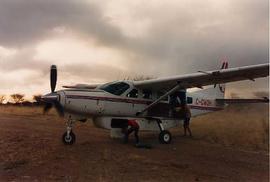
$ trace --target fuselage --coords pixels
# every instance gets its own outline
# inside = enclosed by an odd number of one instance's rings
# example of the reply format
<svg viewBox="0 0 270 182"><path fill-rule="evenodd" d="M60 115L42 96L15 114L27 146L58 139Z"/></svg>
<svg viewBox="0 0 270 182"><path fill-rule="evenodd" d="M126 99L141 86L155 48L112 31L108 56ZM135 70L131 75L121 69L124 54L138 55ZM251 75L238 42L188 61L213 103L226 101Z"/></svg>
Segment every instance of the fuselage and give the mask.
<svg viewBox="0 0 270 182"><path fill-rule="evenodd" d="M269 64L241 67L225 70L228 66L225 61L222 66L222 70L217 70L157 79L133 82L129 81L118 81L96 86L90 85L83 86L79 85L68 87L73 89L62 90L55 92L57 77L57 70L55 65L51 65L50 79L51 93L40 97L45 104L44 109L44 113L48 112L53 106L60 116L66 117L67 130L62 137L65 144L71 144L75 142L75 136L72 130L73 123L78 120L83 122L90 118L92 118L95 125L107 129L111 129L111 134L116 133L113 131L118 131L118 136L122 135L121 131L128 126L128 121L132 119L136 119L141 130L160 130L159 141L162 143L170 143L171 139L171 134L167 129L178 126L185 118L189 117L189 112L185 109L187 104L191 109L191 115L192 117L224 109L224 101L225 87L224 83L249 79L253 80L256 78L268 76ZM200 90L195 92L186 92L186 88L200 88L214 84L214 87Z"/></svg>
<svg viewBox="0 0 270 182"><path fill-rule="evenodd" d="M64 108L66 112L73 114L79 115L87 118L90 117L94 118L102 116L121 117L136 117L136 113L142 110L163 94L162 92L153 90L142 90L134 87L131 82L122 82L125 87L122 91L122 93L117 93L117 95L109 92L111 91L105 87L100 87L92 90L82 89L70 89L58 91L57 93L60 94L60 103ZM214 96L205 95L200 93L200 91L190 93L186 93L186 97L187 103L191 108L192 116L195 116L219 110L223 109L223 106L217 104L215 100ZM147 116L164 118L169 119L176 119L175 117L171 116L170 111L171 107L169 101L169 96L141 116L139 117L147 117ZM108 87L111 84L107 84Z"/></svg>

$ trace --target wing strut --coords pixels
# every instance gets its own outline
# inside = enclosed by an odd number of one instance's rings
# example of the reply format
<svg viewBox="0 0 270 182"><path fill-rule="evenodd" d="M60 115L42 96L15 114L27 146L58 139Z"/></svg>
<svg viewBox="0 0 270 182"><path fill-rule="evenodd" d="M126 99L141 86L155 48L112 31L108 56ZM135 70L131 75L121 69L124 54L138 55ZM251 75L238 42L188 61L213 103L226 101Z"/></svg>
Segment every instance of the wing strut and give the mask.
<svg viewBox="0 0 270 182"><path fill-rule="evenodd" d="M177 84L177 85L163 95L156 100L154 101L141 111L136 113L136 116L138 116L142 114L146 111L148 110L157 104L163 99L171 94L175 92L179 89L180 89L181 85L180 87L180 83Z"/></svg>

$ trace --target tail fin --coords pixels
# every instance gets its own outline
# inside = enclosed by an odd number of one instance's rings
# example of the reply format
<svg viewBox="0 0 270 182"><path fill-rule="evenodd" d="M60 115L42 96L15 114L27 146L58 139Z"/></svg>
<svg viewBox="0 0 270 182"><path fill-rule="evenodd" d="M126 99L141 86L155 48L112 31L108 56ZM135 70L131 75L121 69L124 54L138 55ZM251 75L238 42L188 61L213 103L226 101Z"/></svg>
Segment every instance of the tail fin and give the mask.
<svg viewBox="0 0 270 182"><path fill-rule="evenodd" d="M226 60L222 62L222 66L221 69L227 69L228 67L228 62Z"/></svg>
<svg viewBox="0 0 270 182"><path fill-rule="evenodd" d="M216 90L216 98L224 98L226 85L224 84L220 84L216 85L215 83L214 87ZM228 62L226 58L224 58L223 57L222 62L221 70L224 69L228 69Z"/></svg>
<svg viewBox="0 0 270 182"><path fill-rule="evenodd" d="M202 90L197 90L199 91L194 92L194 94L198 94L199 96L203 96L207 98L214 99L224 99L225 93L225 84L215 84L214 87L207 88ZM228 63L225 58L225 60L222 63L221 69L227 69L228 67Z"/></svg>

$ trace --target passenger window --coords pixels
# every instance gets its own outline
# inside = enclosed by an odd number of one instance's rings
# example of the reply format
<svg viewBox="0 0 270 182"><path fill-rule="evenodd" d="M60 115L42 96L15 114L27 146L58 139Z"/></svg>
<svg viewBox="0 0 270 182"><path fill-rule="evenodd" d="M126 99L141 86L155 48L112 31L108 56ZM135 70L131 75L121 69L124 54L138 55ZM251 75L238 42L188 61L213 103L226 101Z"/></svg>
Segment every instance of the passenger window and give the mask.
<svg viewBox="0 0 270 182"><path fill-rule="evenodd" d="M137 89L133 89L132 91L127 94L127 97L134 98L138 98L138 90Z"/></svg>
<svg viewBox="0 0 270 182"><path fill-rule="evenodd" d="M148 99L152 99L152 91L150 90L143 90L143 98Z"/></svg>
<svg viewBox="0 0 270 182"><path fill-rule="evenodd" d="M192 104L193 102L193 98L191 97L187 97L187 102L188 104Z"/></svg>

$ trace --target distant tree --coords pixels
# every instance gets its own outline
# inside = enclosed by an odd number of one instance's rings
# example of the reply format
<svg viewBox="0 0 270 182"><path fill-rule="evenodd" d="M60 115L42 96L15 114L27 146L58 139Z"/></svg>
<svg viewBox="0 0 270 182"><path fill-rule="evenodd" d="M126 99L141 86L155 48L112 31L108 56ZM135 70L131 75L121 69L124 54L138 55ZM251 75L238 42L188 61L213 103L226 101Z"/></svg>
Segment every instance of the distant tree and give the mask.
<svg viewBox="0 0 270 182"><path fill-rule="evenodd" d="M24 101L20 103L24 106L32 106L34 104L32 102L28 101Z"/></svg>
<svg viewBox="0 0 270 182"><path fill-rule="evenodd" d="M33 95L33 99L36 104L39 105L41 104L41 99L42 95L38 94L37 95Z"/></svg>
<svg viewBox="0 0 270 182"><path fill-rule="evenodd" d="M17 104L22 103L25 99L24 98L24 94L12 94L11 96L10 94L11 100L12 98L13 103Z"/></svg>
<svg viewBox="0 0 270 182"><path fill-rule="evenodd" d="M7 105L12 105L14 104L8 101L6 104Z"/></svg>
<svg viewBox="0 0 270 182"><path fill-rule="evenodd" d="M4 95L0 95L0 104L3 104L6 99L6 96Z"/></svg>
<svg viewBox="0 0 270 182"><path fill-rule="evenodd" d="M267 97L269 97L269 93L266 91L256 91L258 92L254 92L253 95L260 98Z"/></svg>

